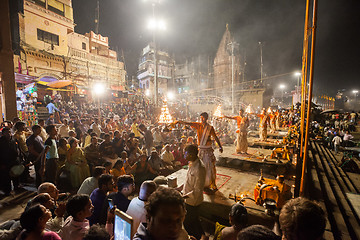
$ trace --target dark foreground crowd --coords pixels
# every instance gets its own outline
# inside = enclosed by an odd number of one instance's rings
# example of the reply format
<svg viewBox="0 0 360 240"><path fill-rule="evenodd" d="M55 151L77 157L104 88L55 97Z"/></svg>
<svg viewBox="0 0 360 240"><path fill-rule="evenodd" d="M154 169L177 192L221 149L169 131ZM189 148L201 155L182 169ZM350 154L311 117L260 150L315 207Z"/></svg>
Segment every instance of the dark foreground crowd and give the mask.
<svg viewBox="0 0 360 240"><path fill-rule="evenodd" d="M71 102L58 105L45 121L43 120L29 129L18 118L12 121L5 121L2 125L0 144L0 188L4 195L8 195L30 182L35 182L37 189L37 195L29 201L19 220L8 221L0 225L0 239L62 239L66 240L89 239L109 239L114 236L114 209L112 205L131 216L134 220L132 232L133 239L204 239L208 238L202 229L198 214L198 206L203 201L204 171L203 163L199 160L194 131L187 128L171 131L166 127L153 122L148 106L143 103L121 105L117 110L114 106L107 106L100 114L101 118L96 115L96 109L89 106L76 107ZM324 211L314 202L301 198L297 198L289 201L282 209L279 219L279 225L272 230L260 225L248 226L248 214L246 209L240 202L233 205L229 214L230 227L216 224L214 238L219 239L321 239L324 232L326 220ZM174 188L165 176L183 167L188 168L188 172L185 186ZM35 180L30 177L31 169L35 169ZM132 114L125 114L126 110Z"/></svg>

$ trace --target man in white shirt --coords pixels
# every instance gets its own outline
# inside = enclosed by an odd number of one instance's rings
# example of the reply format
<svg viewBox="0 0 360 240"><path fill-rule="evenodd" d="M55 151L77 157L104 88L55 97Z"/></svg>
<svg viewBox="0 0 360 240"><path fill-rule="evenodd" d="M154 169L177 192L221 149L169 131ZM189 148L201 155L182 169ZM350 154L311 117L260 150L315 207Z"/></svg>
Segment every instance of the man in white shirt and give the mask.
<svg viewBox="0 0 360 240"><path fill-rule="evenodd" d="M343 137L344 145L346 147L350 147L351 145L350 139L351 140L354 138L353 135L350 134L349 131L346 131Z"/></svg>
<svg viewBox="0 0 360 240"><path fill-rule="evenodd" d="M127 211L125 212L133 218L133 222L131 236L134 236L141 222L146 222L146 213L145 204L147 201L149 196L156 190L157 186L155 182L153 181L148 180L143 182L140 188L139 195L139 197L133 198L130 203Z"/></svg>
<svg viewBox="0 0 360 240"><path fill-rule="evenodd" d="M339 146L341 145L342 140L337 134L332 140L333 144L334 142L334 148L336 154L338 151Z"/></svg>
<svg viewBox="0 0 360 240"><path fill-rule="evenodd" d="M70 129L68 123L68 121L69 120L65 119L64 118L63 123L59 128L58 132L59 138L67 138L69 137L69 133Z"/></svg>
<svg viewBox="0 0 360 240"><path fill-rule="evenodd" d="M99 124L99 120L96 118L94 123L91 124L90 129L94 129L93 130L97 135L97 137L100 137L101 131L101 126Z"/></svg>
<svg viewBox="0 0 360 240"><path fill-rule="evenodd" d="M185 203L187 212L184 224L185 229L190 235L195 237L196 239L200 239L204 233L199 218L199 212L198 214L200 204L203 202L203 188L204 190L206 172L205 167L202 161L198 157L198 148L194 145L190 145L185 148L185 152L184 156L187 161L189 161L189 167L183 191L185 199Z"/></svg>
<svg viewBox="0 0 360 240"><path fill-rule="evenodd" d="M86 194L90 196L90 195L94 189L98 188L98 181L99 177L103 174L105 174L105 168L101 166L96 166L98 167L95 167L93 176L85 179L78 190L77 194Z"/></svg>
<svg viewBox="0 0 360 240"><path fill-rule="evenodd" d="M170 146L168 143L164 148L164 150L161 155L161 158L166 165L174 166L173 165L174 157L172 153L170 151Z"/></svg>

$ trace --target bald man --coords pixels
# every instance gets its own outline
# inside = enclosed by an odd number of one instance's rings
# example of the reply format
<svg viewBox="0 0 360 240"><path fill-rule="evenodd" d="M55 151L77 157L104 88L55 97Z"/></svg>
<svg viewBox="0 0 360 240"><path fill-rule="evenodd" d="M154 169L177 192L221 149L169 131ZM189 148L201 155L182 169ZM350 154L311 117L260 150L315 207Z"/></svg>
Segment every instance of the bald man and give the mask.
<svg viewBox="0 0 360 240"><path fill-rule="evenodd" d="M147 201L149 196L156 190L157 186L155 182L150 180L148 181L144 181L141 186L140 189L139 193L139 197L133 198L130 203L127 211L125 212L133 218L132 233L131 233L133 237L135 234L141 222L146 222L146 211L144 206Z"/></svg>

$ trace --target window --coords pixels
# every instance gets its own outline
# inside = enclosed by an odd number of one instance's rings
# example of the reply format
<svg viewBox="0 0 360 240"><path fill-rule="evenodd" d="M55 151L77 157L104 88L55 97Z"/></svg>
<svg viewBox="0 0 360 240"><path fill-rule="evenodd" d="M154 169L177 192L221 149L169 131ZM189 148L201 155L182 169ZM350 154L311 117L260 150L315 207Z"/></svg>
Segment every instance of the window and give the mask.
<svg viewBox="0 0 360 240"><path fill-rule="evenodd" d="M48 10L52 11L62 16L65 16L64 9L64 4L58 1L54 0L48 0Z"/></svg>
<svg viewBox="0 0 360 240"><path fill-rule="evenodd" d="M34 3L38 5L43 7L44 9L46 6L45 0L33 0Z"/></svg>
<svg viewBox="0 0 360 240"><path fill-rule="evenodd" d="M86 50L86 43L83 42L82 45L82 49L85 50Z"/></svg>
<svg viewBox="0 0 360 240"><path fill-rule="evenodd" d="M47 32L40 29L37 29L37 39L44 42L55 45L59 46L59 37L58 35Z"/></svg>

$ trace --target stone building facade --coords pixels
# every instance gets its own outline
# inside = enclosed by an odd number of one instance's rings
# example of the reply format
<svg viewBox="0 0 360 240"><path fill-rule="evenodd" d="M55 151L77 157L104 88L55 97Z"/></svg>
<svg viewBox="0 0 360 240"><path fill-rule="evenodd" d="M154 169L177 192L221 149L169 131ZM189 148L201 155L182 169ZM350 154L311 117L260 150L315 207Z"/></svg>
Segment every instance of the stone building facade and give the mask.
<svg viewBox="0 0 360 240"><path fill-rule="evenodd" d="M227 97L231 96L232 78L232 58L231 43L234 43L234 39L231 35L227 24L225 32L221 40L215 57L213 66L214 78L214 92L217 96L222 97ZM235 48L234 55L234 80L235 90L239 89L240 77L241 73L240 62L240 56Z"/></svg>
<svg viewBox="0 0 360 240"><path fill-rule="evenodd" d="M74 29L73 9L71 0L20 0L16 5L12 6L11 10L14 59L15 72L37 77L38 81L44 78L52 78L58 80L71 80L75 85L89 87L96 82L100 82L104 84L109 88L120 88L125 86L125 77L126 73L123 62L118 61L116 52L111 50L109 46L108 38L92 32L82 35L75 32Z"/></svg>
<svg viewBox="0 0 360 240"><path fill-rule="evenodd" d="M149 93L148 95L153 96L155 91L154 86L154 73L155 69L154 60L154 49L151 43L143 49L139 61L137 76L139 83L139 88ZM159 96L166 96L167 92L172 89L174 78L174 61L172 57L165 51L157 50L157 58L158 76L157 74L158 82L158 92Z"/></svg>

